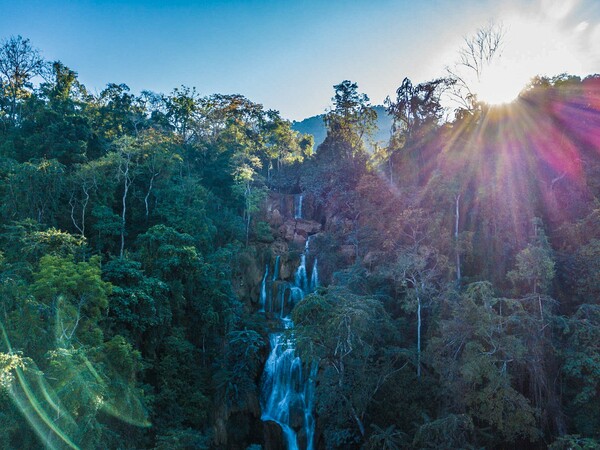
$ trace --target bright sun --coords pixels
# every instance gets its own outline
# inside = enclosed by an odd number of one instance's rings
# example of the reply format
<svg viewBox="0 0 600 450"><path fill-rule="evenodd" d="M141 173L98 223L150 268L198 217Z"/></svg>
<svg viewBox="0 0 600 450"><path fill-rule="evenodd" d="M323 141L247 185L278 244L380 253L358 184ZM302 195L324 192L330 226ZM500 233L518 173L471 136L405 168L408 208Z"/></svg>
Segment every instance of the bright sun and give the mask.
<svg viewBox="0 0 600 450"><path fill-rule="evenodd" d="M499 104L508 103L517 98L519 94L533 77L537 75L546 75L551 76L566 72L573 74L582 73L582 38L586 27L585 22L579 24L575 27L565 27L559 19L549 20L530 20L526 21L522 18L512 17L503 21L505 30L502 47L488 66L484 68L478 81L473 83L473 90L479 100L489 104Z"/></svg>
<svg viewBox="0 0 600 450"><path fill-rule="evenodd" d="M511 64L493 63L486 70L476 84L474 90L479 100L491 105L509 103L517 97L527 82L535 73L528 75L524 75L522 70L516 65L511 67Z"/></svg>

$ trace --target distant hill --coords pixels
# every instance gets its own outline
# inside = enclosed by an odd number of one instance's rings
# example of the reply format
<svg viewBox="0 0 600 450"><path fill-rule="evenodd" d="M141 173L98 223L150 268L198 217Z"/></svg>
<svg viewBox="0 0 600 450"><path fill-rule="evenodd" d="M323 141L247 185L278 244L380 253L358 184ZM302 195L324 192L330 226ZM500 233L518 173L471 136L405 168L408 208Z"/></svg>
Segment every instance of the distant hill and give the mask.
<svg viewBox="0 0 600 450"><path fill-rule="evenodd" d="M324 114L307 118L301 121L294 121L291 128L303 134L313 134L315 149L323 142L327 134L324 122ZM391 117L388 115L383 105L373 106L377 114L377 118L376 129L371 139L380 145L385 145L389 140L392 123ZM366 141L367 149L371 149L371 145Z"/></svg>

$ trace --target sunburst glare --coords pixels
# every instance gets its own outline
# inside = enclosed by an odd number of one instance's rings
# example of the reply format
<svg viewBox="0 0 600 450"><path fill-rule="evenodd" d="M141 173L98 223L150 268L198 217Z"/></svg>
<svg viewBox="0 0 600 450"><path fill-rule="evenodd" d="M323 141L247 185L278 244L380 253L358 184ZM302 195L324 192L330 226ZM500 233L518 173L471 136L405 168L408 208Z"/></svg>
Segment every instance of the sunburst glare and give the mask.
<svg viewBox="0 0 600 450"><path fill-rule="evenodd" d="M503 32L499 50L486 66L482 68L477 80L473 80L473 91L479 101L489 104L502 104L512 102L527 85L530 79L536 76L554 75L565 72L580 73L585 70L581 62L586 60L584 55L589 30L587 24L581 22L574 26L567 26L564 14L558 19L530 19L514 16L503 19Z"/></svg>

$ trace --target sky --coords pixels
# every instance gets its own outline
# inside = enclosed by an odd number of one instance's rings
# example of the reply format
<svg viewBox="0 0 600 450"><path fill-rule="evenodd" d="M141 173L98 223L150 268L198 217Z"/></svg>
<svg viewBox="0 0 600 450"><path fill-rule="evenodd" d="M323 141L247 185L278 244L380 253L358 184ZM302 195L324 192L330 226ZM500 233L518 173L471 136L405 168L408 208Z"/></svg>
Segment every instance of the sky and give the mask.
<svg viewBox="0 0 600 450"><path fill-rule="evenodd" d="M388 95L392 97L405 76L418 83L444 75L444 67L457 61L457 53L466 38L491 21L502 24L507 42L503 63L495 72L493 83L512 77L511 83L523 83L523 79L538 74L552 75L564 72L580 75L600 72L600 0L414 0L223 0L219 1L149 0L0 0L0 40L16 34L28 38L47 60L59 60L79 74L79 78L91 92L100 92L107 83L125 83L136 93L145 90L167 93L182 85L195 86L201 95L239 93L270 109L277 109L287 119L296 120L322 113L331 106L332 86L346 79L357 82L360 90L369 96L373 104L381 104Z"/></svg>

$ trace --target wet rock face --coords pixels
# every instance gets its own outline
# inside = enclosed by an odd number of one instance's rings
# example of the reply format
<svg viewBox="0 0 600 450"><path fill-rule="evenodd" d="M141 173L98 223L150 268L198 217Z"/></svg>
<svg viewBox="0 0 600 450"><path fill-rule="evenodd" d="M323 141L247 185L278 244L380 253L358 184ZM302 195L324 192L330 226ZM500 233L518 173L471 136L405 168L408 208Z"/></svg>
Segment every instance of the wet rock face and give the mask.
<svg viewBox="0 0 600 450"><path fill-rule="evenodd" d="M287 219L291 219L320 221L317 210L314 205L314 198L310 195L302 195L301 199L299 194L288 194L270 193L266 201L265 208L265 212L267 217L267 221L275 228L279 226Z"/></svg>
<svg viewBox="0 0 600 450"><path fill-rule="evenodd" d="M280 450L285 448L285 446L282 429L276 422L270 421L265 421L264 424L264 436L265 450Z"/></svg>
<svg viewBox="0 0 600 450"><path fill-rule="evenodd" d="M305 415L305 406L303 402L300 398L295 398L290 407L290 414L289 423L292 428L297 432L302 429L304 425Z"/></svg>
<svg viewBox="0 0 600 450"><path fill-rule="evenodd" d="M296 257L290 258L290 249L299 250L305 247L308 237L321 232L323 227L321 223L313 219L312 215L314 211L311 196L304 196L300 205L299 194L287 194L271 193L265 202L264 219L272 228L275 240L269 244L267 254L271 255L270 259L265 260L257 266L260 270L264 269L265 264L273 265L275 257L280 257L279 274L279 279L291 281L299 262ZM260 283L261 279L254 276L255 283Z"/></svg>
<svg viewBox="0 0 600 450"><path fill-rule="evenodd" d="M306 239L310 235L320 232L322 227L321 223L315 220L313 216L314 210L312 203L312 198L298 194L270 194L266 202L265 212L267 221L275 232L276 240L282 240L288 243L293 243L298 246L304 246Z"/></svg>
<svg viewBox="0 0 600 450"><path fill-rule="evenodd" d="M279 210L280 209L276 209L271 212L271 213L269 217L269 223L273 226L278 226L283 225L284 221L284 217Z"/></svg>
<svg viewBox="0 0 600 450"><path fill-rule="evenodd" d="M278 228L278 236L285 241L293 243L301 247L305 245L308 236L320 232L322 227L320 223L312 220L298 219L288 219Z"/></svg>
<svg viewBox="0 0 600 450"><path fill-rule="evenodd" d="M291 194L286 194L270 193L266 201L265 211L267 216L267 220L271 225L275 227L282 224L285 219L290 218L294 218L295 202L295 197Z"/></svg>

